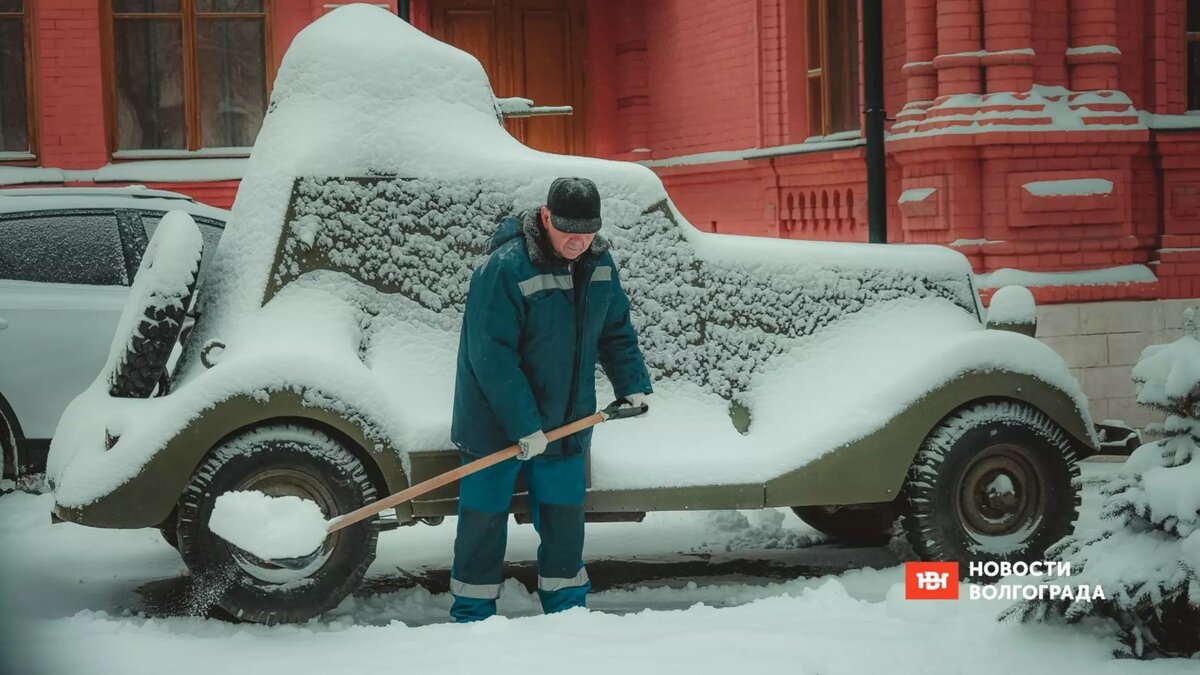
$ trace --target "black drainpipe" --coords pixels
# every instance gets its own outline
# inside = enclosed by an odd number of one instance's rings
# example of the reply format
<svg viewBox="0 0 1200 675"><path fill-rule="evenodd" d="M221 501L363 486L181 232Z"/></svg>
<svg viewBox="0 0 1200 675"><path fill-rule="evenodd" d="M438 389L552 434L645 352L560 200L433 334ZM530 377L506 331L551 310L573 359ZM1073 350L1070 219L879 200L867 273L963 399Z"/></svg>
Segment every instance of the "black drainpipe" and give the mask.
<svg viewBox="0 0 1200 675"><path fill-rule="evenodd" d="M398 0L397 9L398 16L405 21L411 23L410 14L410 0Z"/></svg>
<svg viewBox="0 0 1200 675"><path fill-rule="evenodd" d="M865 124L867 187L867 210L869 241L873 243L887 243L886 206L886 174L884 140L884 124L886 113L884 109L883 64L882 46L883 42L881 0L862 0Z"/></svg>

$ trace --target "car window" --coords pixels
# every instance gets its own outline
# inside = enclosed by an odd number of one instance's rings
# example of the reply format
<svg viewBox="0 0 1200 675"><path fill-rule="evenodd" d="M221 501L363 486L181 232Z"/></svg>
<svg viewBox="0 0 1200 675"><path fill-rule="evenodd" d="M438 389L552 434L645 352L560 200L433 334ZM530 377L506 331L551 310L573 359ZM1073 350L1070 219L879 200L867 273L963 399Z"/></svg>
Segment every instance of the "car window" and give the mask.
<svg viewBox="0 0 1200 675"><path fill-rule="evenodd" d="M0 278L26 281L100 285L129 285L115 213L110 212L76 212L28 213L0 219Z"/></svg>
<svg viewBox="0 0 1200 675"><path fill-rule="evenodd" d="M193 216L202 236L203 246L203 251L198 279L197 288L202 284L219 240L223 231L223 224L218 221L211 220L207 218ZM154 212L142 211L142 220L148 238L152 238L155 231L164 214L163 212Z"/></svg>

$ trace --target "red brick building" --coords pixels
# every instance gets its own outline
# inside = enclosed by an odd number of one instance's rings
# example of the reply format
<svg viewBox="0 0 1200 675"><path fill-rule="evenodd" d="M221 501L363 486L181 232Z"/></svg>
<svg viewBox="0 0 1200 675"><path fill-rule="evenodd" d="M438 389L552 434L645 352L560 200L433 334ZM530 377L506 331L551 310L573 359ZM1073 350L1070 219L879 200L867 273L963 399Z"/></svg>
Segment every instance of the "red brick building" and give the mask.
<svg viewBox="0 0 1200 675"><path fill-rule="evenodd" d="M979 273L1008 268L1038 272L1088 271L1079 277L1029 278L1040 301L1200 297L1200 0L1036 0L992 0L883 0L888 173L889 241L947 243L969 256ZM865 176L861 135L861 20L854 0L389 0L381 3L433 35L471 51L484 63L499 96L525 96L539 104L575 106L575 116L510 120L512 133L537 148L646 162L660 174L680 208L698 228L779 237L866 241ZM192 194L203 201L228 207L268 99L271 78L295 33L338 4L319 0L0 0L0 185L31 185L141 182Z"/></svg>

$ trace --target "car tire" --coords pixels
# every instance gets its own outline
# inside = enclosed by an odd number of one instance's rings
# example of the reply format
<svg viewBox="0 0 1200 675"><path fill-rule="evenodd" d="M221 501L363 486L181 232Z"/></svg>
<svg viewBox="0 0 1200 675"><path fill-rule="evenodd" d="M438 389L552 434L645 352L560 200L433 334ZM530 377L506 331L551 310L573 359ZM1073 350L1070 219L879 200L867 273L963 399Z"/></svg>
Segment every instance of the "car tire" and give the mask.
<svg viewBox="0 0 1200 675"><path fill-rule="evenodd" d="M130 291L130 299L124 310L112 348L116 355L109 380L109 394L114 397L135 398L148 398L161 383L165 383L166 366L177 341L193 297L203 249L203 241L195 223L189 218L164 218L149 243Z"/></svg>
<svg viewBox="0 0 1200 675"><path fill-rule="evenodd" d="M301 570L282 569L236 548L209 530L208 522L217 498L228 491L257 490L273 496L292 495L316 501L327 518L352 511L377 499L377 491L361 461L351 451L325 433L298 425L265 426L240 435L218 446L197 468L179 503L176 528L178 549L193 578L194 600L188 610L198 613L217 606L240 620L269 624L307 621L335 607L358 586L375 556L378 531L373 518L350 525L327 538L316 560Z"/></svg>
<svg viewBox="0 0 1200 675"><path fill-rule="evenodd" d="M2 464L2 471L0 471L0 479L8 479L17 480L21 474L21 459L18 453L18 447L12 424L5 416L4 412L0 409L0 464Z"/></svg>
<svg viewBox="0 0 1200 675"><path fill-rule="evenodd" d="M862 545L882 545L888 543L893 535L895 522L899 514L895 503L866 506L805 506L793 507L793 512L808 525L840 542Z"/></svg>
<svg viewBox="0 0 1200 675"><path fill-rule="evenodd" d="M925 561L960 561L963 577L969 561L1041 561L1047 548L1072 532L1080 502L1077 479L1080 474L1072 441L1064 430L1038 409L1018 402L996 401L971 406L949 416L927 437L910 468L901 501L902 527L914 552Z"/></svg>
<svg viewBox="0 0 1200 675"><path fill-rule="evenodd" d="M179 549L177 529L178 522L177 515L177 510L173 510L169 517L157 527L164 541L173 548L177 550Z"/></svg>

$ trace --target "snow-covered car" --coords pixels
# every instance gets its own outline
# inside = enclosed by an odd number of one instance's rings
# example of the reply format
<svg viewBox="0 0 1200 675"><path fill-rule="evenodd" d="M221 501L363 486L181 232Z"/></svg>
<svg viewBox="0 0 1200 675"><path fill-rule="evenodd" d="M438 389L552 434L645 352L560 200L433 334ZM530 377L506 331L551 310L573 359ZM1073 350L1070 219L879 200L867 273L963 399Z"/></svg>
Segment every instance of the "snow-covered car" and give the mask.
<svg viewBox="0 0 1200 675"><path fill-rule="evenodd" d="M167 211L184 210L193 216L209 249L214 249L229 214L225 210L198 203L186 195L134 186L118 188L45 188L0 190L0 448L3 452L5 476L41 472L53 430L68 403L88 387L103 366L120 315L150 237Z"/></svg>
<svg viewBox="0 0 1200 675"><path fill-rule="evenodd" d="M199 315L164 396L112 397L106 372L66 410L54 438L48 468L58 518L96 527L159 527L219 606L246 620L270 622L303 620L333 607L357 586L374 557L378 531L454 515L457 488L449 486L331 535L313 563L301 570L283 569L233 548L206 528L217 497L233 490L310 498L328 515L344 513L459 465L449 435L459 326L469 277L502 215L537 206L556 176L587 176L600 186L603 218L657 392L651 416L597 427L589 460L589 517L631 520L651 510L794 508L810 523L835 536L868 540L887 535L897 517L917 555L931 560L1034 560L1071 529L1077 511L1076 460L1096 448L1085 398L1064 362L1048 347L1019 332L985 328L968 260L945 247L818 243L716 235L696 230L676 211L657 176L638 164L542 154L519 144L500 126L487 77L477 60L368 5L349 5L315 22L296 38L285 58L208 284L198 294ZM158 244L181 273L163 276L163 295L187 291L188 225L179 221ZM513 509L519 518L526 505L518 494ZM142 307L131 302L126 316L141 316Z"/></svg>

